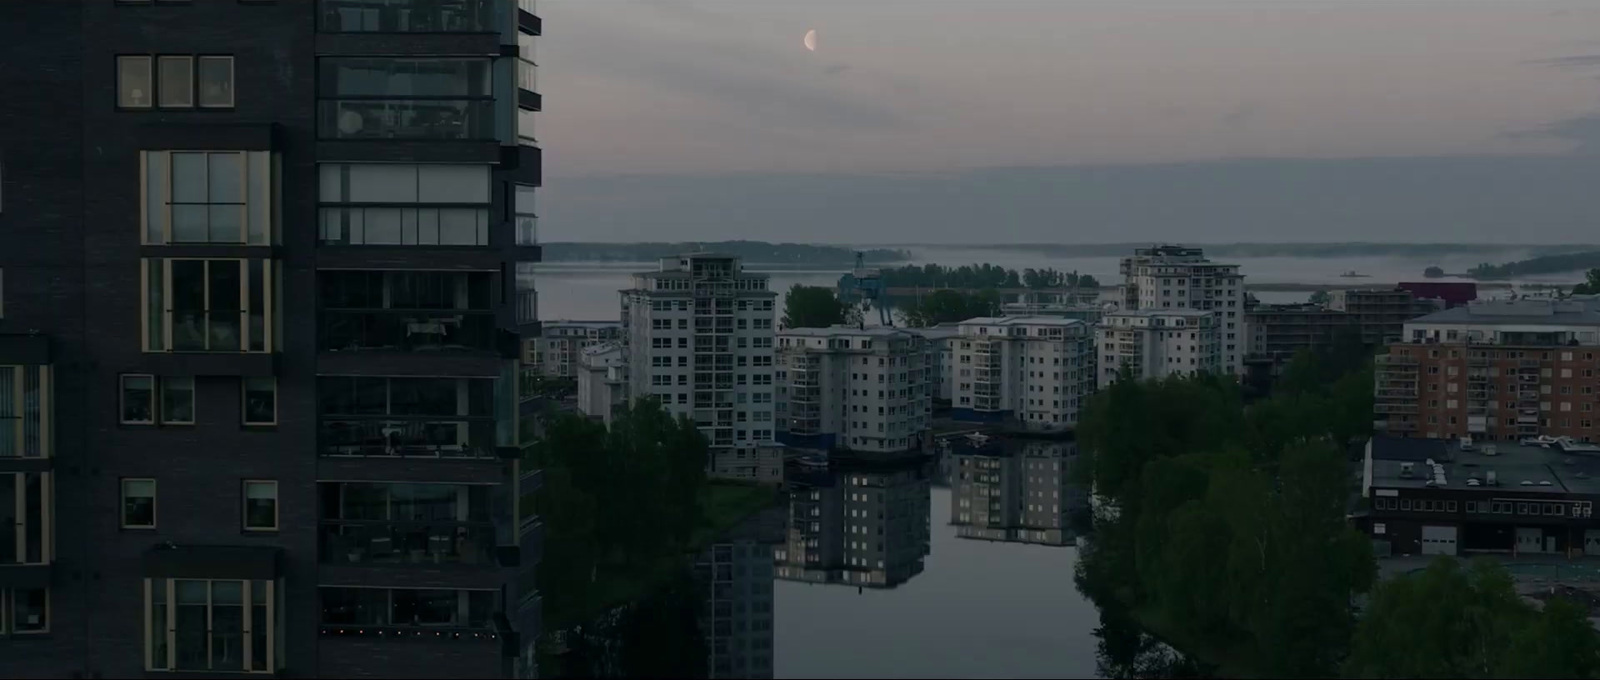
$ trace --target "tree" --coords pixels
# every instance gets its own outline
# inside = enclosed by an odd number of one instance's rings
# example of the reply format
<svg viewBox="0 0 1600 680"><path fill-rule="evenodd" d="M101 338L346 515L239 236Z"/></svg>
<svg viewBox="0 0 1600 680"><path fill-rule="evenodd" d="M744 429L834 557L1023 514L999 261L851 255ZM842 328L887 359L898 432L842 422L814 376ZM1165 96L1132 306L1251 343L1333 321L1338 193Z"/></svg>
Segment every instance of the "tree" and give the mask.
<svg viewBox="0 0 1600 680"><path fill-rule="evenodd" d="M1587 607L1557 596L1547 601L1542 612L1534 623L1523 628L1513 637L1499 673L1500 677L1591 678L1600 675L1600 636L1589 621Z"/></svg>
<svg viewBox="0 0 1600 680"><path fill-rule="evenodd" d="M1076 287L1087 288L1093 288L1097 289L1101 287L1101 285L1092 275L1084 274L1079 276L1076 282Z"/></svg>
<svg viewBox="0 0 1600 680"><path fill-rule="evenodd" d="M1424 271L1424 276L1427 278L1441 278L1445 276L1445 272L1441 267L1435 266L1429 266Z"/></svg>
<svg viewBox="0 0 1600 680"><path fill-rule="evenodd" d="M1308 303L1316 305L1325 306L1331 302L1331 296L1327 291L1319 290L1314 292L1309 296Z"/></svg>
<svg viewBox="0 0 1600 680"><path fill-rule="evenodd" d="M906 326L917 328L929 327L943 323L952 323L992 314L999 302L999 293L993 290L981 290L970 294L947 289L935 291L918 299L901 313Z"/></svg>
<svg viewBox="0 0 1600 680"><path fill-rule="evenodd" d="M1600 269L1589 269L1586 274L1586 281L1576 285L1572 290L1572 294L1579 295L1600 294Z"/></svg>
<svg viewBox="0 0 1600 680"><path fill-rule="evenodd" d="M780 323L786 328L821 328L844 323L846 319L846 305L838 299L833 290L823 287L806 286L795 283L786 294L784 314Z"/></svg>
<svg viewBox="0 0 1600 680"><path fill-rule="evenodd" d="M1510 576L1503 567L1488 558L1475 559L1467 569L1453 557L1441 556L1421 572L1388 579L1376 588L1356 630L1345 670L1352 677L1436 677L1475 678L1490 677L1505 668L1516 633L1533 621L1532 609L1518 600Z"/></svg>

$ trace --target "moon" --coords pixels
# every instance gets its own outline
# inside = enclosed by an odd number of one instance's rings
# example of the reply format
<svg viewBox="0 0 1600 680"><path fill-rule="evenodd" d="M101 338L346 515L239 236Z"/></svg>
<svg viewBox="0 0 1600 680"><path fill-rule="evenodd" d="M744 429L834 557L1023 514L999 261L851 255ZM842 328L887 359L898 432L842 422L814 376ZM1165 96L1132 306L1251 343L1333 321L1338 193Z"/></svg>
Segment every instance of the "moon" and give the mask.
<svg viewBox="0 0 1600 680"><path fill-rule="evenodd" d="M810 29L805 35L803 39L804 46L810 51L814 52L817 48L817 31L814 29Z"/></svg>

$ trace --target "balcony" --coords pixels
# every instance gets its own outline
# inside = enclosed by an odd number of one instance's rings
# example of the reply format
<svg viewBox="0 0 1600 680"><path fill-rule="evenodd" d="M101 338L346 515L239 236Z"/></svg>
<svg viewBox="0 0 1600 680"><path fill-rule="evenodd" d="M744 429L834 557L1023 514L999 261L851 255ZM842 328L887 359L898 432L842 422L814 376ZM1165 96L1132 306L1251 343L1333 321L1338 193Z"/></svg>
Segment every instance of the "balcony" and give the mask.
<svg viewBox="0 0 1600 680"><path fill-rule="evenodd" d="M1419 411L1417 404L1390 404L1380 403L1374 405L1374 412L1380 414L1415 414Z"/></svg>
<svg viewBox="0 0 1600 680"><path fill-rule="evenodd" d="M1379 388L1376 396L1380 399L1415 399L1418 392L1414 389L1393 389Z"/></svg>
<svg viewBox="0 0 1600 680"><path fill-rule="evenodd" d="M489 210L481 208L402 207L398 206L370 207L325 207L320 210L320 244L327 245L474 246L489 246Z"/></svg>
<svg viewBox="0 0 1600 680"><path fill-rule="evenodd" d="M326 419L319 423L319 448L321 455L330 457L393 458L495 459L497 453L496 425L490 417L466 420L428 419L394 420L350 420Z"/></svg>
<svg viewBox="0 0 1600 680"><path fill-rule="evenodd" d="M498 331L492 311L449 312L435 311L398 311L366 312L331 310L321 313L319 349L332 352L359 351L468 351L497 352Z"/></svg>
<svg viewBox="0 0 1600 680"><path fill-rule="evenodd" d="M493 141L496 135L493 99L339 99L318 101L320 139L345 140L392 140Z"/></svg>
<svg viewBox="0 0 1600 680"><path fill-rule="evenodd" d="M496 0L458 0L446 3L425 3L414 0L320 0L319 31L334 33L487 33L500 31L495 14Z"/></svg>
<svg viewBox="0 0 1600 680"><path fill-rule="evenodd" d="M322 523L319 535L321 561L326 564L351 565L492 565L495 559L496 533L492 523L363 521L351 520L329 520Z"/></svg>

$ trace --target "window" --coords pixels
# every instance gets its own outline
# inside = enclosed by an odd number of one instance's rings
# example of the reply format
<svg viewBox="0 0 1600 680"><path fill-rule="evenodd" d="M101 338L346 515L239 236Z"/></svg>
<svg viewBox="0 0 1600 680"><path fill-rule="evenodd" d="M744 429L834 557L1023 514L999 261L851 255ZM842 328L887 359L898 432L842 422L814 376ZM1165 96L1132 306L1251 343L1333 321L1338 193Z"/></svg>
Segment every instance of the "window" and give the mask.
<svg viewBox="0 0 1600 680"><path fill-rule="evenodd" d="M0 366L0 458L43 458L51 456L53 429L51 425L51 401L52 373L50 367L34 365L20 366Z"/></svg>
<svg viewBox="0 0 1600 680"><path fill-rule="evenodd" d="M146 294L142 296L145 351L269 352L273 350L274 315L268 311L276 305L272 260L146 258L141 282Z"/></svg>
<svg viewBox="0 0 1600 680"><path fill-rule="evenodd" d="M276 612L282 603L279 584L268 580L218 580L151 578L144 581L146 664L148 670L219 671L272 673L282 666L281 648L276 649L283 637Z"/></svg>
<svg viewBox="0 0 1600 680"><path fill-rule="evenodd" d="M320 238L323 243L338 245L442 245L487 246L491 199L490 166L473 164L323 164L319 166Z"/></svg>
<svg viewBox="0 0 1600 680"><path fill-rule="evenodd" d="M413 0L319 0L322 8L321 31L326 32L433 33L497 32L494 13L495 3L485 0L471 0L464 2L432 3L418 3Z"/></svg>
<svg viewBox="0 0 1600 680"><path fill-rule="evenodd" d="M247 531L276 531L278 527L278 485L277 481L255 480L246 480L243 484L243 528Z"/></svg>
<svg viewBox="0 0 1600 680"><path fill-rule="evenodd" d="M193 89L193 72L194 58L189 56L158 56L157 60L158 88L158 105L163 108L190 108L194 106Z"/></svg>
<svg viewBox="0 0 1600 680"><path fill-rule="evenodd" d="M18 588L12 589L0 590L0 635L18 635L47 633L49 629L49 605L48 588Z"/></svg>
<svg viewBox="0 0 1600 680"><path fill-rule="evenodd" d="M47 564L52 561L53 545L53 480L51 472L0 472L0 570L6 565L35 564Z"/></svg>
<svg viewBox="0 0 1600 680"><path fill-rule="evenodd" d="M492 59L481 58L360 57L319 59L319 135L326 139L495 139Z"/></svg>
<svg viewBox="0 0 1600 680"><path fill-rule="evenodd" d="M153 529L156 525L156 479L121 479L122 512L121 523L122 528L132 528Z"/></svg>
<svg viewBox="0 0 1600 680"><path fill-rule="evenodd" d="M161 423L166 424L195 424L195 385L193 377L165 377L159 381L161 392Z"/></svg>
<svg viewBox="0 0 1600 680"><path fill-rule="evenodd" d="M150 108L153 103L153 87L152 58L148 56L118 56L117 61L118 97L117 105L121 108Z"/></svg>
<svg viewBox="0 0 1600 680"><path fill-rule="evenodd" d="M234 106L234 62L232 56L200 56L197 61L197 73L200 91L199 106L203 108L230 108Z"/></svg>
<svg viewBox="0 0 1600 680"><path fill-rule="evenodd" d="M123 375L121 379L121 422L125 424L153 424L155 420L155 377L148 375Z"/></svg>
<svg viewBox="0 0 1600 680"><path fill-rule="evenodd" d="M332 626L392 626L460 628L488 628L498 604L496 591L478 590L355 588L325 587L321 589L321 624Z"/></svg>
<svg viewBox="0 0 1600 680"><path fill-rule="evenodd" d="M534 186L515 184L514 189L513 207L516 232L516 245L535 245L539 244L537 229L537 217L535 207L536 190Z"/></svg>
<svg viewBox="0 0 1600 680"><path fill-rule="evenodd" d="M247 377L242 380L242 401L243 407L242 420L245 425L275 425L277 420L276 401L276 382L274 377Z"/></svg>
<svg viewBox="0 0 1600 680"><path fill-rule="evenodd" d="M144 243L148 245L186 244L229 244L270 245L273 238L272 220L276 219L272 189L275 163L272 153L263 151L223 151L201 152L141 151L141 174L144 186L142 218Z"/></svg>

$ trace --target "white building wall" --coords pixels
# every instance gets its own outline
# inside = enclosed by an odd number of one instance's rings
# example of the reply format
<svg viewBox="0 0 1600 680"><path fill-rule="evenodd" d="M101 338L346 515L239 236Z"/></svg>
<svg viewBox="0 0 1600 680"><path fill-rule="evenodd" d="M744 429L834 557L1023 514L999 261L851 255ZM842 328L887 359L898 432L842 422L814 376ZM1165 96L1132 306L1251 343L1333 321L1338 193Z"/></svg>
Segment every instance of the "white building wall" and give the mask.
<svg viewBox="0 0 1600 680"><path fill-rule="evenodd" d="M1049 317L1001 317L972 319L959 324L960 335L952 339L954 362L950 369L952 404L958 414L970 411L979 418L987 414L1008 414L1029 429L1058 430L1076 426L1082 406L1094 389L1095 363L1092 329L1080 320Z"/></svg>
<svg viewBox="0 0 1600 680"><path fill-rule="evenodd" d="M1232 373L1242 375L1250 337L1245 322L1245 289L1238 265L1220 264L1205 259L1199 249L1157 248L1123 259L1124 282L1122 292L1124 311L1183 309L1197 309L1217 312L1217 332L1222 354L1222 366Z"/></svg>
<svg viewBox="0 0 1600 680"><path fill-rule="evenodd" d="M1131 366L1137 379L1160 379L1173 375L1190 375L1202 371L1215 373L1227 371L1226 358L1217 319L1218 313L1191 309L1177 310L1148 309L1139 311L1106 314L1096 331L1096 342L1099 353L1098 386L1103 387L1114 382L1123 366Z"/></svg>
<svg viewBox="0 0 1600 680"><path fill-rule="evenodd" d="M798 436L833 436L834 445L860 451L885 452L918 450L931 415L930 355L938 350L915 332L881 328L867 329L839 326L826 329L789 329L779 334L778 408L781 429Z"/></svg>

